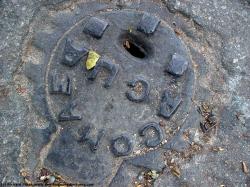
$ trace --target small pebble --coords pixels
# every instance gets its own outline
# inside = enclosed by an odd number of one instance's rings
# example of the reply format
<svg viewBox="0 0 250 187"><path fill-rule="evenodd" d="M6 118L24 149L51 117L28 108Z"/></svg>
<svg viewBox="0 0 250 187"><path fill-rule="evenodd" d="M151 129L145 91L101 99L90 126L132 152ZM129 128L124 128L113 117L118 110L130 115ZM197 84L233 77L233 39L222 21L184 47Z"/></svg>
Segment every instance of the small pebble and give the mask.
<svg viewBox="0 0 250 187"><path fill-rule="evenodd" d="M40 179L42 181L46 180L48 178L45 176L41 176Z"/></svg>
<svg viewBox="0 0 250 187"><path fill-rule="evenodd" d="M152 179L155 179L159 177L159 173L158 175L157 173L154 169L153 171L152 169L151 174Z"/></svg>
<svg viewBox="0 0 250 187"><path fill-rule="evenodd" d="M144 179L144 174L146 173L142 172L138 175L138 180L141 181Z"/></svg>
<svg viewBox="0 0 250 187"><path fill-rule="evenodd" d="M55 182L56 178L53 176L49 176L48 181L49 184L53 184Z"/></svg>

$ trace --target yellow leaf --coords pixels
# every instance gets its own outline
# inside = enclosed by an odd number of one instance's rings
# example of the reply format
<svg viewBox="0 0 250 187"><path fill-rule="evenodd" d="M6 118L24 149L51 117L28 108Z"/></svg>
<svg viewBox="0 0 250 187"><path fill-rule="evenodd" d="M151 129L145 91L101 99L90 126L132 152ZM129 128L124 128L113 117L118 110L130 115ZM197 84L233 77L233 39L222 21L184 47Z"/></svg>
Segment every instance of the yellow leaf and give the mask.
<svg viewBox="0 0 250 187"><path fill-rule="evenodd" d="M87 70L89 70L96 66L97 61L99 60L100 56L99 54L92 50L90 50L88 54L87 60L86 62L86 66Z"/></svg>

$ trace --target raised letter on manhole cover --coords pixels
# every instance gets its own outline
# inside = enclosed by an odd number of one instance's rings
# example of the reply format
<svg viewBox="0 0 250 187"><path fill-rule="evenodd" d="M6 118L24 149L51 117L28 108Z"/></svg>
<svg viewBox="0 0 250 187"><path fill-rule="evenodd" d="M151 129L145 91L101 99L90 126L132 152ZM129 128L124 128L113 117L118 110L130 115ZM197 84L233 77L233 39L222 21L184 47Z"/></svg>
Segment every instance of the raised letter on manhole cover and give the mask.
<svg viewBox="0 0 250 187"><path fill-rule="evenodd" d="M37 90L34 97L41 97L35 101L41 104L40 108L44 108L43 114L50 122L50 128L54 125L57 131L49 136L50 141L47 151L41 166L61 175L70 181L97 186L118 185L126 185L125 173L129 170L128 166L136 168L145 168L151 170L161 171L164 166L163 154L164 150L174 145L177 141L190 110L195 81L195 76L192 66L191 58L184 43L176 35L167 22L155 13L145 11L137 11L132 9L118 10L107 5L94 3L79 4L71 13L67 11L51 12L49 20L46 26L36 27L38 23L42 25L43 20L33 25L33 31L28 48L34 52L27 52L34 61L29 71L34 72L38 66L39 78L33 82L33 87ZM181 131L171 134L165 133L169 126ZM91 69L87 70L86 63L89 59L93 64ZM34 79L36 73L30 76Z"/></svg>

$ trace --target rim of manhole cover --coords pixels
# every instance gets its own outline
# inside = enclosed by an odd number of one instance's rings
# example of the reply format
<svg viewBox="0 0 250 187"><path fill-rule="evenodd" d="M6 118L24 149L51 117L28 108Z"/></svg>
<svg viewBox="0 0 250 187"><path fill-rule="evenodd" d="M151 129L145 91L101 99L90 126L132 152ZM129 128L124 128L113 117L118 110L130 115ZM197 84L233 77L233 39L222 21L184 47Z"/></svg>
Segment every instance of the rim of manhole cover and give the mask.
<svg viewBox="0 0 250 187"><path fill-rule="evenodd" d="M160 16L146 11L129 10L121 10L91 5L91 9L86 11L90 5L86 4L79 9L75 10L67 15L57 13L45 30L34 32L30 48L42 51L42 58L37 58L42 76L37 80L34 87L39 88L38 83L44 85L38 90L43 91L46 103L44 115L57 127L57 135L53 141L43 164L47 168L59 173L71 180L86 184L102 185L115 183L120 180L121 171L125 162L132 165L160 171L164 166L164 161L162 157L162 148L168 148L170 144L178 134L172 135L166 133L168 127L179 129L185 122L190 110L195 82L195 76L192 66L192 62L185 44L178 38L174 32ZM86 69L86 63L92 63L90 69ZM34 56L35 52L28 55Z"/></svg>

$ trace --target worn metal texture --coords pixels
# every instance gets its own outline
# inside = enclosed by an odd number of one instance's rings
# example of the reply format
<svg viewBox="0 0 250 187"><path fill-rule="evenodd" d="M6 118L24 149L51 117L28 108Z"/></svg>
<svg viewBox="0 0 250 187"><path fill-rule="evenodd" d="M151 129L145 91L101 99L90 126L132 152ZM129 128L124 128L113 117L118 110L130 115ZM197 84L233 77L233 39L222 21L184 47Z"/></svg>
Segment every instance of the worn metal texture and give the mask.
<svg viewBox="0 0 250 187"><path fill-rule="evenodd" d="M70 1L64 0L36 1L13 1L0 1L1 31L0 55L1 85L0 95L1 105L1 132L0 175L1 183L66 184L77 184L99 186L228 186L249 185L248 168L250 164L249 131L249 84L250 24L249 1L187 1L182 2L177 0L161 1ZM94 68L87 70L85 64L90 50L96 52L101 56Z"/></svg>

